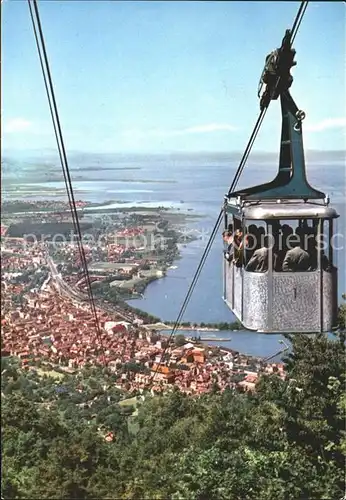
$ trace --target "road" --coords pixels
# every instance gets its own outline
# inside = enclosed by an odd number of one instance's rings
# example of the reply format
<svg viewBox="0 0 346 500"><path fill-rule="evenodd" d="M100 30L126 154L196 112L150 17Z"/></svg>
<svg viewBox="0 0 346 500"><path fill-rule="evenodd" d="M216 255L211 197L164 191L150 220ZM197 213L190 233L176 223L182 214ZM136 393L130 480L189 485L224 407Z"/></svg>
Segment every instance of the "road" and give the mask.
<svg viewBox="0 0 346 500"><path fill-rule="evenodd" d="M50 269L52 279L58 286L59 291L65 293L69 298L80 301L84 303L88 300L88 296L85 294L74 289L67 284L63 279L61 275L57 270L55 264L50 256L46 255L47 262Z"/></svg>
<svg viewBox="0 0 346 500"><path fill-rule="evenodd" d="M51 257L47 253L46 257L47 261L50 271L52 279L57 286L60 293L63 293L73 300L83 303L83 305L90 300L89 299L88 295L82 292L78 291L74 289L64 281L60 273L58 272L55 264ZM94 299L95 305L100 309L110 314L115 314L125 321L126 321L132 324L134 319L132 315L131 316L123 311L119 306L114 305L110 306L105 304L101 299Z"/></svg>

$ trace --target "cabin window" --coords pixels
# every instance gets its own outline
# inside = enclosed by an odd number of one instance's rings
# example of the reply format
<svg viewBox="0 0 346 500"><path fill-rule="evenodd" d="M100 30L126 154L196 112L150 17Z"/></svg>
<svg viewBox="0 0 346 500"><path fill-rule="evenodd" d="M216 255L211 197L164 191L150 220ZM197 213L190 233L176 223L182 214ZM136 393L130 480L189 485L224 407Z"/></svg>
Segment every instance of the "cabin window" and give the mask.
<svg viewBox="0 0 346 500"><path fill-rule="evenodd" d="M309 272L318 270L322 264L326 267L326 258L323 252L323 248L324 240L329 241L323 235L323 221L319 219L295 219L293 220L287 220L275 221L271 224L274 246L272 250L273 266L273 270L279 272Z"/></svg>
<svg viewBox="0 0 346 500"><path fill-rule="evenodd" d="M250 262L250 268L255 272L266 272L268 269L268 257L263 247L268 246L268 225L266 221L256 220L247 220L243 222L235 216L228 225L227 229L223 234L223 240L228 249L224 251L226 259L238 267L242 267L246 268ZM254 265L252 257L256 251L260 262Z"/></svg>
<svg viewBox="0 0 346 500"><path fill-rule="evenodd" d="M266 272L270 269L274 272L310 272L318 269L331 270L333 263L333 220L311 219L302 218L298 219L244 220L243 222L237 217L228 220L227 229L223 232L224 254L227 260L238 267L242 267L249 272Z"/></svg>
<svg viewBox="0 0 346 500"><path fill-rule="evenodd" d="M253 221L247 220L244 226L244 241L243 264L246 270L252 272L265 272L271 269L275 272L306 272L313 271L319 268L321 258L324 268L328 268L326 258L321 250L320 258L318 244L319 238L331 242L332 229L328 226L325 230L329 236L325 238L321 238L322 232L322 221L311 219L304 219L282 220L274 219L265 221ZM332 253L329 247L325 251L325 255Z"/></svg>
<svg viewBox="0 0 346 500"><path fill-rule="evenodd" d="M295 219L289 220L273 220L269 222L271 237L271 250L272 268L274 272L306 272L316 270L318 265L318 259L316 245L316 240L318 233L318 222L311 219Z"/></svg>

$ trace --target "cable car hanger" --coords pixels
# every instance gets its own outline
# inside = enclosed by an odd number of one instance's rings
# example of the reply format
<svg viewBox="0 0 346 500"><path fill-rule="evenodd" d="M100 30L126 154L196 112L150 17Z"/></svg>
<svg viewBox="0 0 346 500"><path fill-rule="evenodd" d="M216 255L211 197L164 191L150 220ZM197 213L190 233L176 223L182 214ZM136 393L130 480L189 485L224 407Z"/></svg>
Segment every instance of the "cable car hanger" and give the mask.
<svg viewBox="0 0 346 500"><path fill-rule="evenodd" d="M323 200L326 205L329 201L324 193L315 189L308 183L306 175L302 129L302 123L306 113L298 108L289 91L294 79L290 72L291 68L297 64L294 60L296 51L292 48L291 39L291 30L286 30L281 47L271 52L266 58L265 66L260 79L258 94L261 110L267 108L271 100L276 100L280 97L281 104L282 124L279 166L278 174L271 182L229 193L227 199L240 197L244 201L255 201L275 199L296 200ZM264 85L265 91L260 95Z"/></svg>

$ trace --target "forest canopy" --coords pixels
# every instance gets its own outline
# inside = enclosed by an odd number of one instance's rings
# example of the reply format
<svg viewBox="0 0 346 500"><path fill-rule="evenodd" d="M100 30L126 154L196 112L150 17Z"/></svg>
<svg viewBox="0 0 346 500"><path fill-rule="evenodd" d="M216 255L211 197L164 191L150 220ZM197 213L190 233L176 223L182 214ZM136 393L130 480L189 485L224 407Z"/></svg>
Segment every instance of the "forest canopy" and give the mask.
<svg viewBox="0 0 346 500"><path fill-rule="evenodd" d="M339 499L344 495L346 441L345 436L345 337L339 333L333 340L323 334L312 336L296 335L291 338L293 348L286 360L287 379L283 380L274 374L261 376L253 394L241 393L228 389L221 393L217 390L199 397L188 397L177 390L158 396L130 397L114 387L114 375L102 368L86 368L78 374L56 376L38 369L23 371L15 358L2 358L2 498L7 499L117 499L150 499L233 500Z"/></svg>

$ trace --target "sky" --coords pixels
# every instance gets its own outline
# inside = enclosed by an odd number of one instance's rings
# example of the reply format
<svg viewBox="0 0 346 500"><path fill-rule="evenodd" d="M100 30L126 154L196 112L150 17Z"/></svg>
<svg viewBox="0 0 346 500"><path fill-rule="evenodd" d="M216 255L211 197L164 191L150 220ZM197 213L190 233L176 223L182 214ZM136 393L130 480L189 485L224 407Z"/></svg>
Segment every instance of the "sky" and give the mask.
<svg viewBox="0 0 346 500"><path fill-rule="evenodd" d="M66 149L89 152L160 153L173 152L218 152L241 151L246 145L259 113L257 88L266 55L280 44L285 31L292 24L300 2L256 1L194 2L176 1L55 1L45 0L38 3L62 126ZM299 108L307 112L304 124L304 144L307 149L330 150L346 150L346 3L330 2L310 2L294 44L297 54L297 65L293 70L294 81L291 92ZM2 0L2 146L4 150L22 150L51 148L56 145L27 3L23 0ZM281 125L279 101L272 101L254 147L258 151L278 151Z"/></svg>

